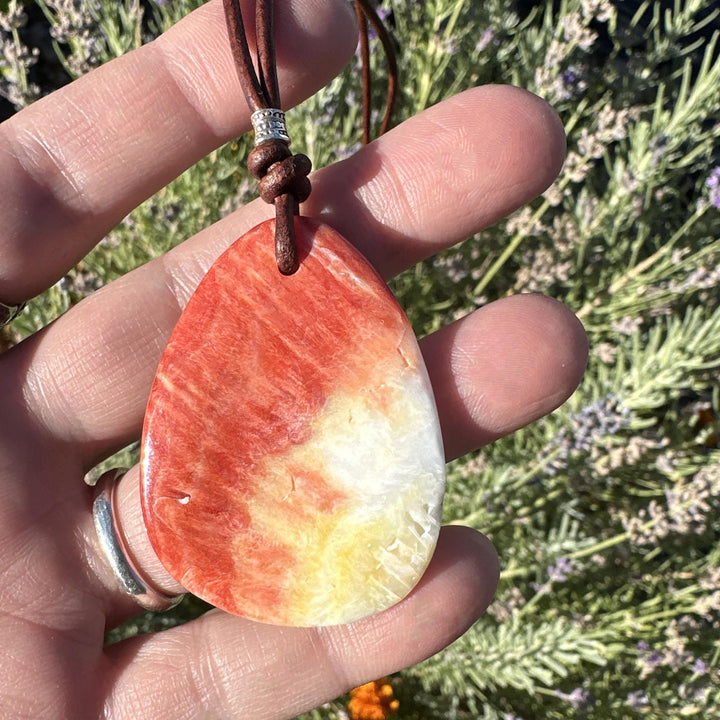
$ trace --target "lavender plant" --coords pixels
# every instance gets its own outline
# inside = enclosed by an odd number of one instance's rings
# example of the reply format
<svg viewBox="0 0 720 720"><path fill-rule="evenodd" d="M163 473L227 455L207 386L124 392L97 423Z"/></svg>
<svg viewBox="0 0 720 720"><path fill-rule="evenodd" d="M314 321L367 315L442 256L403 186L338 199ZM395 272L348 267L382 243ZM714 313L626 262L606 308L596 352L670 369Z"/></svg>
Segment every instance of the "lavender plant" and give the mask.
<svg viewBox="0 0 720 720"><path fill-rule="evenodd" d="M37 51L29 48L21 41L20 32L27 22L27 16L24 10L23 4L15 0L10 0L6 7L0 9L0 39L2 37L0 61L0 97L4 98L17 108L22 108L39 95L39 88L29 81L28 75L37 58Z"/></svg>
<svg viewBox="0 0 720 720"><path fill-rule="evenodd" d="M558 109L568 133L568 158L559 179L539 200L478 236L402 275L394 286L419 335L510 293L543 292L566 302L582 319L590 336L591 356L586 378L575 396L552 416L450 465L445 522L471 524L493 538L505 566L498 596L487 616L444 653L393 678L399 720L427 719L634 718L714 717L720 714L720 453L720 309L720 7L702 0L570 0L508 3L497 0L383 0L378 8L400 42L401 94L399 120L461 89L477 83L512 82L542 95ZM21 333L29 333L105 282L156 255L233 209L250 194L242 172L243 139L207 157L131 215L81 264L16 323ZM76 76L158 34L201 1L39 0L67 74ZM354 66L290 116L292 135L318 165L346 156L358 147L358 69ZM9 0L0 11L0 94L18 108L45 92L32 78L37 54L21 40L28 13L19 0ZM121 630L124 634L180 621L200 610L189 604L160 619L148 616ZM316 720L348 718L343 698L303 717ZM377 52L374 70L381 77L385 66Z"/></svg>

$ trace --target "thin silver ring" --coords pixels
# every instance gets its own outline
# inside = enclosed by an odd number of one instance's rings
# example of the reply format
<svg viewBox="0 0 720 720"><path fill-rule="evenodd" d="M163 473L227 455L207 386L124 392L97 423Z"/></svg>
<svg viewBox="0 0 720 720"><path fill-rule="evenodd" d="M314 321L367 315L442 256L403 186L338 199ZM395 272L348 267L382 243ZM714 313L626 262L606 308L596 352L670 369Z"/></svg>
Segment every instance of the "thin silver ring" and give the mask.
<svg viewBox="0 0 720 720"><path fill-rule="evenodd" d="M17 318L25 307L25 303L24 302L18 305L10 305L0 302L0 327L7 325Z"/></svg>
<svg viewBox="0 0 720 720"><path fill-rule="evenodd" d="M183 599L184 595L170 596L162 592L143 579L130 554L127 549L125 539L117 520L115 497L116 485L125 473L121 468L104 473L96 483L97 492L93 504L93 517L100 544L121 588L143 608L147 610L159 612L167 610L175 606Z"/></svg>

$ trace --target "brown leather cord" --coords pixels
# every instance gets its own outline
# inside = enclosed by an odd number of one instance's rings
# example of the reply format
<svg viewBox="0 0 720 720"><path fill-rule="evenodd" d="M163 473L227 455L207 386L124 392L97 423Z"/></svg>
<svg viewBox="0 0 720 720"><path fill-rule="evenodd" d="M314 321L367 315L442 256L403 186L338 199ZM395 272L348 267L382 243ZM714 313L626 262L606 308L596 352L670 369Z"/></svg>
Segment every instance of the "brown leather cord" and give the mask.
<svg viewBox="0 0 720 720"><path fill-rule="evenodd" d="M232 51L238 76L249 107L253 112L264 107L270 107L269 99L264 92L254 68L245 30L240 4L238 0L223 0L226 22ZM261 51L260 46L260 37L258 37L258 55ZM267 27L270 23L265 23L263 27ZM258 15L262 14L259 6ZM265 35L261 36L266 39Z"/></svg>
<svg viewBox="0 0 720 720"><path fill-rule="evenodd" d="M311 168L310 160L305 155L292 156L286 143L280 140L266 140L249 153L248 164L252 174L261 181L261 195L265 201L274 204L276 210L275 251L278 269L285 275L293 274L298 268L299 264L296 250L293 218L298 212L298 204L309 197L310 184L307 178ZM256 33L256 71L249 46L239 0L223 0L226 20L232 50L239 79L249 107L253 112L266 108L280 109L281 105L277 74L273 32L273 0L257 0L255 17ZM266 179L271 167L274 172ZM282 165L275 170L278 163Z"/></svg>
<svg viewBox="0 0 720 720"><path fill-rule="evenodd" d="M273 28L273 20L272 3L270 3L268 12L258 12L256 16L256 32L257 36L259 65L258 69L259 81L264 93L268 100L269 107L280 108L280 95L277 75Z"/></svg>
<svg viewBox="0 0 720 720"><path fill-rule="evenodd" d="M363 83L363 143L368 144L371 138L371 76L369 58L368 24L372 27L381 43L387 60L388 72L385 112L378 135L382 135L389 129L397 93L398 71L397 60L394 43L378 14L369 0L355 0L355 5L360 35L360 41Z"/></svg>
<svg viewBox="0 0 720 720"><path fill-rule="evenodd" d="M302 154L293 155L286 144L279 140L268 140L255 147L248 155L248 169L260 182L260 195L267 202L274 205L276 210L275 241L276 262L280 272L285 275L290 275L297 271L299 264L295 242L294 217L299 211L299 203L304 202L310 195L311 187L308 175L312 167L310 159Z"/></svg>
<svg viewBox="0 0 720 720"><path fill-rule="evenodd" d="M370 101L372 92L372 80L370 66L368 20L360 2L356 2L355 7L359 31L362 74L363 102L363 116L362 120L363 124L362 128L363 132L362 140L363 144L369 144L371 135L371 114L370 109L371 105Z"/></svg>
<svg viewBox="0 0 720 720"><path fill-rule="evenodd" d="M299 204L309 197L311 188L308 176L312 162L303 154L293 155L284 140L271 139L259 143L248 155L248 169L260 182L260 195L266 202L274 204L276 210L275 251L278 268L285 275L293 274L299 267L294 232L294 217L299 211ZM273 0L255 0L256 54L254 63L248 41L239 0L223 0L227 27L238 76L249 107L254 112L267 108L281 109L273 33ZM370 79L368 24L372 26L384 48L388 61L388 91L385 112L379 134L384 133L389 127L397 86L397 64L392 41L369 0L355 0L361 39L363 74L363 143L370 142L371 77Z"/></svg>

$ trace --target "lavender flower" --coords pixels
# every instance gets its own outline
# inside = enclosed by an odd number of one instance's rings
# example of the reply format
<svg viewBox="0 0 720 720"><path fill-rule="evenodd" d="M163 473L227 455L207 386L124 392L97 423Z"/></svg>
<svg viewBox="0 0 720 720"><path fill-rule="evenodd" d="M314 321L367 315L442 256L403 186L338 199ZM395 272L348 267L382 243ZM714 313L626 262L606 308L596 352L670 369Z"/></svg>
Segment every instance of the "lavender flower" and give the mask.
<svg viewBox="0 0 720 720"><path fill-rule="evenodd" d="M653 669L657 667L662 663L663 657L662 653L656 650L652 650L644 659L644 661L648 667Z"/></svg>
<svg viewBox="0 0 720 720"><path fill-rule="evenodd" d="M55 16L50 31L51 36L58 42L69 47L71 52L65 58L67 66L73 76L83 75L102 63L106 37L100 27L100 7L98 2L91 3L80 0L52 0L49 5Z"/></svg>
<svg viewBox="0 0 720 720"><path fill-rule="evenodd" d="M585 20L596 20L602 22L608 22L615 14L615 8L609 0L581 0L581 11L582 15Z"/></svg>
<svg viewBox="0 0 720 720"><path fill-rule="evenodd" d="M476 45L476 50L479 52L483 52L489 45L492 41L494 37L494 33L492 28L487 28L482 34L479 39Z"/></svg>
<svg viewBox="0 0 720 720"><path fill-rule="evenodd" d="M586 405L577 413L570 416L570 428L562 428L556 437L542 452L542 456L549 456L550 460L545 463L546 472L552 474L567 467L569 458L591 453L595 447L605 439L616 434L628 426L630 422L630 410L622 405L614 395L610 394Z"/></svg>
<svg viewBox="0 0 720 720"><path fill-rule="evenodd" d="M571 46L576 46L585 52L589 52L598 37L597 33L585 24L579 13L568 13L562 20L562 25L565 41Z"/></svg>
<svg viewBox="0 0 720 720"><path fill-rule="evenodd" d="M575 86L579 79L580 75L578 71L575 67L572 66L565 69L561 75L564 84L571 87Z"/></svg>
<svg viewBox="0 0 720 720"><path fill-rule="evenodd" d="M637 712L641 710L649 704L648 696L643 691L639 690L628 693L626 698L626 702L631 709Z"/></svg>
<svg viewBox="0 0 720 720"><path fill-rule="evenodd" d="M720 209L720 166L716 166L710 173L705 182L705 184L709 191L709 201L715 208Z"/></svg>
<svg viewBox="0 0 720 720"><path fill-rule="evenodd" d="M26 25L28 18L23 5L15 4L9 7L7 12L0 12L0 96L5 98L18 109L26 106L40 95L40 89L34 84L28 82L28 74L32 66L37 62L38 54L37 48L30 49L23 44L16 34L18 30Z"/></svg>
<svg viewBox="0 0 720 720"><path fill-rule="evenodd" d="M571 560L563 557L557 558L556 565L550 565L548 568L548 573L549 577L552 582L565 582L575 569L574 565Z"/></svg>
<svg viewBox="0 0 720 720"><path fill-rule="evenodd" d="M559 73L554 84L558 100L566 100L578 98L588 89L588 83L585 78L582 67L575 65L570 65Z"/></svg>
<svg viewBox="0 0 720 720"><path fill-rule="evenodd" d="M571 417L571 422L574 433L574 449L588 452L599 439L613 435L629 425L630 417L630 412L629 408L622 406L615 396L610 395L600 398L585 406L576 414Z"/></svg>
<svg viewBox="0 0 720 720"><path fill-rule="evenodd" d="M392 13L392 9L379 5L376 9L376 13L383 26L387 27ZM369 39L376 39L378 36L376 31L372 25L369 25L368 31L368 35Z"/></svg>
<svg viewBox="0 0 720 720"><path fill-rule="evenodd" d="M571 705L575 708L577 708L591 704L592 698L591 694L586 690L580 687L578 687L571 692L568 698Z"/></svg>
<svg viewBox="0 0 720 720"><path fill-rule="evenodd" d="M581 687L577 687L569 694L557 690L556 695L563 700L569 703L574 709L590 705L592 702L592 697L588 690Z"/></svg>

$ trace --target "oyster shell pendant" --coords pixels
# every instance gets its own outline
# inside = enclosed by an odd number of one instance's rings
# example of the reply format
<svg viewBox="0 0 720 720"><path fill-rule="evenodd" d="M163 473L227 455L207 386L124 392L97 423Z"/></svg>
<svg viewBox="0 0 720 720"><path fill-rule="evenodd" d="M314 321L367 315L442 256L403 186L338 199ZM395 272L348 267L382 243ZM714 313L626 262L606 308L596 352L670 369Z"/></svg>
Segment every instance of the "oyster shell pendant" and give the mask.
<svg viewBox="0 0 720 720"><path fill-rule="evenodd" d="M412 329L390 291L368 262L333 229L305 218L295 218L300 269L288 278L277 271L273 250L274 220L264 222L239 239L219 258L198 287L173 332L160 363L148 402L141 449L141 486L144 518L151 543L165 567L188 591L229 612L258 621L295 626L318 626L346 623L387 608L403 598L418 581L430 559L438 536L445 480L443 445L430 383Z"/></svg>

